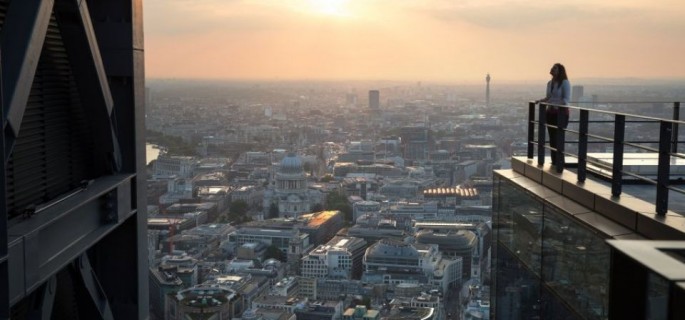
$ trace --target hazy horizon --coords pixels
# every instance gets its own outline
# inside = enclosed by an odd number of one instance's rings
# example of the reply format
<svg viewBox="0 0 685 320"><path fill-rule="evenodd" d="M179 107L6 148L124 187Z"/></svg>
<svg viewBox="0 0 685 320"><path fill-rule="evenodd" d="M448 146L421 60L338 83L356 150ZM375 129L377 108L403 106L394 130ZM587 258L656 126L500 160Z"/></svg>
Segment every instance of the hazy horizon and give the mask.
<svg viewBox="0 0 685 320"><path fill-rule="evenodd" d="M604 78L685 79L685 64L679 62L685 49L682 33L685 28L685 7L676 0L649 1L645 0L627 0L609 3L586 0L544 2L527 0L278 0L145 0L144 4L146 72L150 78L242 79L249 81L285 81L305 79L318 81L354 79L365 81L389 80L439 82L480 83L488 72L499 82L539 81L547 79L550 66L556 62L565 63L571 79Z"/></svg>
<svg viewBox="0 0 685 320"><path fill-rule="evenodd" d="M303 78L299 79L257 78L250 79L226 78L186 78L146 77L146 81L173 82L206 83L318 83L331 83L335 84L344 83L385 83L407 85L416 85L418 84L426 86L434 85L461 86L482 86L486 83L484 78L477 81L460 81L456 80L450 81L441 81L437 80L429 81L425 81L420 79L414 80L370 79L317 79ZM681 78L637 78L633 77L615 78L608 78L589 77L585 78L570 78L572 85L685 85L685 77ZM491 86L498 85L533 85L537 86L549 80L548 78L542 79L518 80L498 80L492 73Z"/></svg>

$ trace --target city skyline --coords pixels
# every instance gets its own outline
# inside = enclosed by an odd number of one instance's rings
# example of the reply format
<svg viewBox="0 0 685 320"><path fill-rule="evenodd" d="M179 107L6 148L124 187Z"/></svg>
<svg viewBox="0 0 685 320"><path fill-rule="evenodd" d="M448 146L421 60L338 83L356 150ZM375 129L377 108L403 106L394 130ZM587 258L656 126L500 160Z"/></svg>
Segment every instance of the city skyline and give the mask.
<svg viewBox="0 0 685 320"><path fill-rule="evenodd" d="M419 1L295 0L291 1L207 0L193 2L178 0L171 1L149 0L145 2L146 72L149 78L280 80L306 79L311 80L405 80L481 82L484 74L490 71L495 81L524 81L548 79L549 66L556 62L565 63L571 78L610 78L685 79L685 65L674 63L685 47L678 34L685 26L685 22L678 18L685 10L673 0L652 3L636 0L608 4L585 1L542 3L531 1Z"/></svg>

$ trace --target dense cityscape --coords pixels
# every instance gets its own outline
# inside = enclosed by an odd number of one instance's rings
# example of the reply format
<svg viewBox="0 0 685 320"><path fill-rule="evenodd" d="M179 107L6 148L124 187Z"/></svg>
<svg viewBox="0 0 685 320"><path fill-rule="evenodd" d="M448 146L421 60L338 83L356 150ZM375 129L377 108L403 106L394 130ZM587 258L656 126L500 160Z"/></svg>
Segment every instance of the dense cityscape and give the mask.
<svg viewBox="0 0 685 320"><path fill-rule="evenodd" d="M544 2L528 0L287 0L0 0L0 154L0 320L36 319L245 320L685 320L685 122L680 109L685 98L685 65L682 61L685 7L678 0L601 2L586 0Z"/></svg>
<svg viewBox="0 0 685 320"><path fill-rule="evenodd" d="M234 319L362 319L489 319L490 311L493 170L511 168L510 157L525 154L527 102L541 96L538 86L521 84L490 87L490 76L482 86L430 85L420 83L306 82L202 82L163 80L149 81L146 92L148 175L147 186L151 316L157 319L179 319L191 314L222 314ZM684 96L681 86L664 84L602 84L574 87L573 99L576 105L666 117L672 108L660 98Z"/></svg>

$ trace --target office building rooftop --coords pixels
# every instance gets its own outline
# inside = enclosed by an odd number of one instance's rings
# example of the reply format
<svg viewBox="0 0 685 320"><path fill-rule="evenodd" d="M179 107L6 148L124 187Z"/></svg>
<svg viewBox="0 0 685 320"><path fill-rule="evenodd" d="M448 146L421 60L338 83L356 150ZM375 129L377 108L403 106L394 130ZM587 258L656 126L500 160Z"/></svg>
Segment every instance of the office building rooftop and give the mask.
<svg viewBox="0 0 685 320"><path fill-rule="evenodd" d="M535 104L530 105L529 143L528 157L513 157L511 170L496 170L493 192L493 261L490 312L494 318L520 317L610 319L645 318L656 317L672 319L683 312L681 300L683 291L678 285L682 278L666 270L681 267L682 263L667 257L668 248L676 248L685 238L685 217L681 208L684 199L680 187L681 154L676 151L679 121L652 118L571 107L571 124L566 135L569 142L559 148L570 161L560 161L554 166L546 164L544 122L537 118ZM598 140L606 139L588 129L599 124L591 122L593 111L616 120L613 125L601 122L602 130L611 125L612 138L607 139L613 150L610 154L588 152L588 138ZM624 140L623 135L631 128L626 118L638 119L640 123L655 122L656 132L645 142ZM624 146L637 149L644 148L640 154L624 153ZM676 299L667 304L657 304L665 299ZM653 240L678 240L664 242ZM539 152L535 155L536 144Z"/></svg>

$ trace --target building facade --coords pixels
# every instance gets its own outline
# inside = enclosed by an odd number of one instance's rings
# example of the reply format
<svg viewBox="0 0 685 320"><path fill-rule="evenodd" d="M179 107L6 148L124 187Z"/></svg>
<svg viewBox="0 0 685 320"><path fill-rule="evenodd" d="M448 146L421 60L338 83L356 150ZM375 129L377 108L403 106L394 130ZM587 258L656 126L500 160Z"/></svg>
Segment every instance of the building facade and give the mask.
<svg viewBox="0 0 685 320"><path fill-rule="evenodd" d="M369 93L369 109L373 110L377 110L380 109L380 92L377 90L370 90Z"/></svg>
<svg viewBox="0 0 685 320"><path fill-rule="evenodd" d="M413 126L411 127L405 127L401 128L400 134L404 151L403 155L405 160L416 161L421 161L428 160L430 152L432 152L433 140L429 129L425 126Z"/></svg>
<svg viewBox="0 0 685 320"><path fill-rule="evenodd" d="M381 209L380 203L375 201L360 201L353 204L353 218L355 222L360 216L367 214L379 213Z"/></svg>
<svg viewBox="0 0 685 320"><path fill-rule="evenodd" d="M290 243L296 233L301 238L301 242L305 249L310 246L310 241L309 234L304 233L300 233L294 230L265 229L259 228L248 228L244 227L229 234L229 245L237 250L237 247L246 243L251 243L260 242L268 246L272 245L278 248L284 253L288 253Z"/></svg>
<svg viewBox="0 0 685 320"><path fill-rule="evenodd" d="M36 1L0 0L0 51L2 55L0 100L3 108L1 141L0 208L0 319L23 319L31 316L59 319L98 319L145 319L149 317L145 177L145 98L143 20L141 1L106 0L100 1Z"/></svg>
<svg viewBox="0 0 685 320"><path fill-rule="evenodd" d="M153 165L153 177L158 179L179 178L187 178L185 179L193 178L194 171L198 161L194 157L182 156L173 156L165 154L160 154Z"/></svg>
<svg viewBox="0 0 685 320"><path fill-rule="evenodd" d="M185 288L182 280L177 276L175 268L174 269L161 266L157 268L150 268L149 273L150 307L150 313L163 320L166 307L166 296L174 293Z"/></svg>
<svg viewBox="0 0 685 320"><path fill-rule="evenodd" d="M438 245L414 245L390 239L383 239L370 246L366 251L364 258L364 272L362 276L362 281L373 284L387 284L393 286L406 283L413 284L428 284L446 294L449 287L460 283L462 278L462 259L458 257L454 259L444 259L438 250Z"/></svg>
<svg viewBox="0 0 685 320"><path fill-rule="evenodd" d="M348 280L359 277L361 273L363 254L366 247L366 242L362 239L351 237L335 237L325 245L321 245L317 247L302 258L301 267L301 276L306 277L320 279L328 278L333 279L346 279Z"/></svg>

